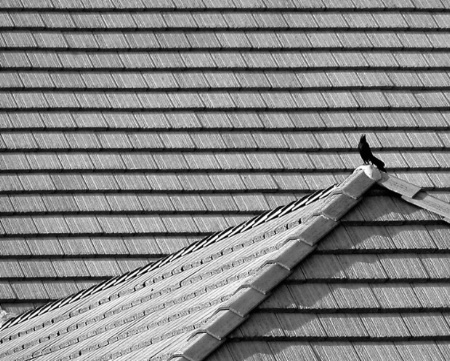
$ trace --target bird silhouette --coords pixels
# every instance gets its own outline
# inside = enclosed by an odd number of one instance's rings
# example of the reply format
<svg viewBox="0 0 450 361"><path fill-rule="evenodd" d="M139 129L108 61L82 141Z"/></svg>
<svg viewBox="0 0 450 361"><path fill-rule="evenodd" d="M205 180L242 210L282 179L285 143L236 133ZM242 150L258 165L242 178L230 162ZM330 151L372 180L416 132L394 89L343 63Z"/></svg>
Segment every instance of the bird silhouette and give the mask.
<svg viewBox="0 0 450 361"><path fill-rule="evenodd" d="M373 155L369 145L366 139L366 135L362 135L360 139L360 141L358 145L358 149L361 157L364 162L364 164L369 164L369 162L376 166L380 171L386 172L385 165L385 163L381 160L377 158Z"/></svg>

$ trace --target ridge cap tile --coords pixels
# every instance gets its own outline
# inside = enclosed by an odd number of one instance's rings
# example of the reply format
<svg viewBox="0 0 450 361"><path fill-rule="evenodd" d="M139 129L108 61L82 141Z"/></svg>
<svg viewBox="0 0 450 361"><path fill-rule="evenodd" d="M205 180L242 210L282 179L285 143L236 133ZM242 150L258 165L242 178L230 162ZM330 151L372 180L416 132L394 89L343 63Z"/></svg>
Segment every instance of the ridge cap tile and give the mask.
<svg viewBox="0 0 450 361"><path fill-rule="evenodd" d="M402 199L408 202L427 210L442 216L445 221L449 222L450 218L450 204L438 198L434 197L428 193L424 191L420 191L412 198L402 195Z"/></svg>
<svg viewBox="0 0 450 361"><path fill-rule="evenodd" d="M356 199L363 195L375 182L375 180L370 178L361 167L357 169L339 185L336 189L336 191L340 191L345 194L352 198ZM370 167L369 165L365 167Z"/></svg>
<svg viewBox="0 0 450 361"><path fill-rule="evenodd" d="M173 356L183 357L190 361L200 361L204 359L208 355L220 346L225 340L219 340L212 336L206 333L202 333L193 337L191 345L182 353L176 352Z"/></svg>
<svg viewBox="0 0 450 361"><path fill-rule="evenodd" d="M390 175L387 173L383 173L381 179L376 182L385 188L401 195L409 198L413 198L417 193L421 191L421 187L415 185L409 182L403 180L397 177Z"/></svg>
<svg viewBox="0 0 450 361"><path fill-rule="evenodd" d="M414 184L403 180L397 177L383 173L381 180L376 181L378 184L391 191L400 195L402 199L409 203L413 204L419 207L442 216L444 221L450 223L450 204L440 199L435 197Z"/></svg>
<svg viewBox="0 0 450 361"><path fill-rule="evenodd" d="M219 340L222 340L235 329L247 319L247 317L243 317L230 310L220 310L211 317L207 322L206 326L198 330L193 332L189 339L193 337L199 333L207 333Z"/></svg>

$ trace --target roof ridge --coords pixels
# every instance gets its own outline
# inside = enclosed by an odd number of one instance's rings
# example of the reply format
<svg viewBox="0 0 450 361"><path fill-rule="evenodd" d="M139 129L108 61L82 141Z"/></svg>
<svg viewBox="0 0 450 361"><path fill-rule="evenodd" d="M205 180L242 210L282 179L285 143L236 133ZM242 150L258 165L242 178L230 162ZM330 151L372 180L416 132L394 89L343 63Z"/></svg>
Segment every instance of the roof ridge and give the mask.
<svg viewBox="0 0 450 361"><path fill-rule="evenodd" d="M284 206L280 206L274 209L265 212L251 219L236 226L228 228L223 231L214 233L183 248L154 262L131 271L102 282L98 284L59 300L53 301L15 317L11 318L1 325L0 330L2 330L61 307L127 281L159 268L183 256L222 240L225 238L244 232L259 225L285 215L325 197L335 188L336 184L334 184L329 187L315 192L303 197Z"/></svg>
<svg viewBox="0 0 450 361"><path fill-rule="evenodd" d="M242 283L230 298L216 310L203 327L193 331L189 338L192 342L184 349L173 354L170 359L180 361L202 361L225 341L226 337L247 319L251 311L267 298L272 290L291 274L296 266L312 252L316 249L318 242L333 229L340 224L340 219L361 200L364 193L375 184L376 180L358 167L352 175L327 194L327 200L320 212L315 213L303 224L299 224L286 234L279 242L280 246L272 258L264 262L258 272Z"/></svg>
<svg viewBox="0 0 450 361"><path fill-rule="evenodd" d="M376 182L381 186L400 195L402 199L419 207L442 216L444 221L450 223L450 204L442 200L431 195L420 187L409 182L383 172L381 172L381 178Z"/></svg>

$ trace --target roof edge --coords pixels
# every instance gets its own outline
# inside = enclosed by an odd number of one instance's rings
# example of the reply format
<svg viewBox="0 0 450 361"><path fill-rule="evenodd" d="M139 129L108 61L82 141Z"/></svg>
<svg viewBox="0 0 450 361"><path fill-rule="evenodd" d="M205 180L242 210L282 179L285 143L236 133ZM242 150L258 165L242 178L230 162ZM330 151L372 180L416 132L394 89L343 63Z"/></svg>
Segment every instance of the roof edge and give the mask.
<svg viewBox="0 0 450 361"><path fill-rule="evenodd" d="M377 169L369 170L359 167L353 173L332 191L328 195L329 200L324 206L320 212L312 215L305 224L300 224L290 229L279 243L280 247L271 259L265 262L256 274L242 284L225 304L220 306L202 328L195 330L190 336L191 341L186 348L175 353L171 356L170 360L183 361L202 361L226 341L227 336L246 320L251 312L270 295L272 290L291 274L296 266L302 262L308 255L316 249L318 243L331 231L340 224L340 219L360 201L364 193L372 187L382 177Z"/></svg>

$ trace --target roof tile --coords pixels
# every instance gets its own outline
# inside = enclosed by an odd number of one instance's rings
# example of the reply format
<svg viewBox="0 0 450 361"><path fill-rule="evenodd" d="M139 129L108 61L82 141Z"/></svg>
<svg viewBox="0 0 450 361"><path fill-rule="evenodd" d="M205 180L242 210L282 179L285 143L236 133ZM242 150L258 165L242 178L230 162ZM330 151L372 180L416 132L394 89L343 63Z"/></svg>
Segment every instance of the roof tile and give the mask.
<svg viewBox="0 0 450 361"><path fill-rule="evenodd" d="M399 314L366 314L361 316L361 319L370 336L374 338L397 337L410 337L409 331L402 318Z"/></svg>
<svg viewBox="0 0 450 361"><path fill-rule="evenodd" d="M62 237L58 238L59 244L65 255L69 256L84 255L96 255L97 253L90 239L88 238L74 237L66 238Z"/></svg>
<svg viewBox="0 0 450 361"><path fill-rule="evenodd" d="M166 195L160 195L155 194L155 195L139 195L139 201L144 211L173 211L174 209L169 197Z"/></svg>
<svg viewBox="0 0 450 361"><path fill-rule="evenodd" d="M243 182L239 174L231 173L226 174L216 173L217 174L211 173L209 176L211 183L214 187L214 189L221 191L228 190L232 191L235 190L245 190L246 186Z"/></svg>
<svg viewBox="0 0 450 361"><path fill-rule="evenodd" d="M30 251L33 256L61 256L64 254L64 250L61 247L58 239L51 237L45 237L47 238L32 239L28 239L26 242L27 247Z"/></svg>
<svg viewBox="0 0 450 361"><path fill-rule="evenodd" d="M449 327L441 313L432 313L430 314L401 314L404 321L411 333L413 337L424 336L431 336L444 335L449 333Z"/></svg>
<svg viewBox="0 0 450 361"><path fill-rule="evenodd" d="M417 225L411 225L405 229L405 227L391 226L386 227L396 247L400 249L413 249L430 248L434 248L434 242L426 231L421 227Z"/></svg>
<svg viewBox="0 0 450 361"><path fill-rule="evenodd" d="M293 315L285 313L281 313L276 315L278 317L281 327L280 331L291 337L325 337L326 333L319 319L316 315L304 314L297 314Z"/></svg>
<svg viewBox="0 0 450 361"><path fill-rule="evenodd" d="M69 233L69 229L65 221L64 217L60 216L36 216L32 218L37 229L37 233L48 234L64 234Z"/></svg>
<svg viewBox="0 0 450 361"><path fill-rule="evenodd" d="M287 286L293 298L298 309L335 309L337 306L336 302L328 285L320 283L307 283L299 285L293 285Z"/></svg>
<svg viewBox="0 0 450 361"><path fill-rule="evenodd" d="M84 182L83 177L79 174L51 174L51 180L54 185L56 190L62 190L66 191L81 190L87 189L86 183Z"/></svg>
<svg viewBox="0 0 450 361"><path fill-rule="evenodd" d="M132 216L128 217L134 229L135 233L139 234L140 233L166 233L166 228L163 223L159 216L140 215L138 216Z"/></svg>
<svg viewBox="0 0 450 361"><path fill-rule="evenodd" d="M21 268L24 273L24 276L31 278L38 277L36 278L43 277L52 278L56 276L56 274L50 260L46 259L40 259L38 260L20 260L19 263Z"/></svg>
<svg viewBox="0 0 450 361"><path fill-rule="evenodd" d="M38 281L19 282L15 282L11 281L10 283L12 288L13 288L14 292L19 298L24 299L33 300L44 299L48 299L49 297L44 287L43 286L42 282Z"/></svg>
<svg viewBox="0 0 450 361"><path fill-rule="evenodd" d="M209 191L215 189L210 179L207 174L191 174L187 173L185 174L178 174L178 178L180 185L180 189L183 189L185 191L202 191L207 190ZM209 168L214 162L211 157L208 156L202 159L208 160ZM196 162L198 162L198 166L200 167L201 160L202 158L196 158Z"/></svg>
<svg viewBox="0 0 450 361"><path fill-rule="evenodd" d="M64 217L65 221L69 228L71 234L98 234L103 232L95 217L88 216L82 215L77 216L68 216Z"/></svg>
<svg viewBox="0 0 450 361"><path fill-rule="evenodd" d="M415 295L413 290L409 284L401 284L393 283L391 284L372 284L371 288L381 308L386 309L403 309L408 310L412 308L419 308L420 304L418 300Z"/></svg>
<svg viewBox="0 0 450 361"><path fill-rule="evenodd" d="M326 331L328 337L363 337L368 336L367 330L358 315L346 314L331 315L326 314L322 314L318 316L320 321L322 325Z"/></svg>

